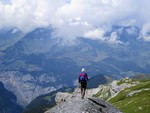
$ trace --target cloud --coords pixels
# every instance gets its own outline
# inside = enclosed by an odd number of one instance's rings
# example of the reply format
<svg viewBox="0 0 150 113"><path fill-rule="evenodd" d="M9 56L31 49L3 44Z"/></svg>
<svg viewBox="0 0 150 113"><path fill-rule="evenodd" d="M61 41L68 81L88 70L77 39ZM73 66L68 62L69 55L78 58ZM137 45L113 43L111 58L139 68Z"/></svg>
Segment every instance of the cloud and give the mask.
<svg viewBox="0 0 150 113"><path fill-rule="evenodd" d="M117 32L112 32L109 39L110 42L116 42L119 38L117 34Z"/></svg>
<svg viewBox="0 0 150 113"><path fill-rule="evenodd" d="M85 33L84 36L84 37L88 38L95 39L105 40L104 34L105 36L105 31L102 29L93 29L95 30L91 30Z"/></svg>
<svg viewBox="0 0 150 113"><path fill-rule="evenodd" d="M82 36L86 36L86 38L98 39L103 40L102 36L106 33L104 32L110 31L112 26L114 25L131 26L137 26L141 27L146 24L150 22L150 13L148 12L150 9L149 4L150 0L114 0L5 0L8 2L3 2L3 0L0 0L0 28L10 27L14 27L22 30L26 32L30 31L38 27L48 26L50 25L56 29L55 34L54 32L55 37L64 37L68 39L73 39L76 37Z"/></svg>
<svg viewBox="0 0 150 113"><path fill-rule="evenodd" d="M126 30L127 33L131 35L132 34L137 35L138 33L138 29L134 26L131 27L127 29Z"/></svg>
<svg viewBox="0 0 150 113"><path fill-rule="evenodd" d="M117 44L126 45L128 43L125 43L119 40L120 37L118 36L117 32L112 32L110 36L107 40L108 42L114 44L112 43Z"/></svg>
<svg viewBox="0 0 150 113"><path fill-rule="evenodd" d="M0 0L1 3L5 4L9 4L10 2L10 0Z"/></svg>
<svg viewBox="0 0 150 113"><path fill-rule="evenodd" d="M146 23L148 24L143 25L141 32L141 38L145 41L150 41L150 23Z"/></svg>

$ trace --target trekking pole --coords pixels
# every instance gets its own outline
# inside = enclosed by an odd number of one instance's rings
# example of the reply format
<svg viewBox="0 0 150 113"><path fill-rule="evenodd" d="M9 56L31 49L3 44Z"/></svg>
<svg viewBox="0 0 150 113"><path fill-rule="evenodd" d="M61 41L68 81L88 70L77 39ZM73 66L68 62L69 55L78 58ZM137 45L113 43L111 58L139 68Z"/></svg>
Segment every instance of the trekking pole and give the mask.
<svg viewBox="0 0 150 113"><path fill-rule="evenodd" d="M85 94L86 98L88 98L88 83L89 79L87 82L87 84Z"/></svg>
<svg viewBox="0 0 150 113"><path fill-rule="evenodd" d="M88 87L86 87L86 92L85 90L86 99L88 95L87 96L88 92Z"/></svg>
<svg viewBox="0 0 150 113"><path fill-rule="evenodd" d="M72 98L76 96L80 87L78 86L77 86L74 91L72 95Z"/></svg>

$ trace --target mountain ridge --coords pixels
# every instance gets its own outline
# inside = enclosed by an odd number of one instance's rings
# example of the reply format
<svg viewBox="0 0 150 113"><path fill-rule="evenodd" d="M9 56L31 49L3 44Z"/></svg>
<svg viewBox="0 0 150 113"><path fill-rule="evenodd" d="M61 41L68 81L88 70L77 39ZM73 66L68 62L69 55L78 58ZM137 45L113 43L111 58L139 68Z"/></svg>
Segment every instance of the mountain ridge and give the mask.
<svg viewBox="0 0 150 113"><path fill-rule="evenodd" d="M106 103L101 100L94 98L90 98L88 99L73 99L67 100L67 101L60 104L59 104L53 108L45 112L46 113L71 113L69 112L76 113L82 112L91 113L89 112L96 113L101 113L105 112L110 113L121 113L120 111L115 108L113 108L110 104Z"/></svg>
<svg viewBox="0 0 150 113"><path fill-rule="evenodd" d="M83 99L81 99L81 96L79 91L78 88L71 94L67 93L63 93L59 92L56 94L55 100L57 104L56 105L45 112L44 113L71 113L69 112L76 113L85 112L89 113L93 112L91 113L101 113L105 112L110 113L121 113L118 109L114 107L110 104L104 101L97 98L91 97L87 97L87 96Z"/></svg>
<svg viewBox="0 0 150 113"><path fill-rule="evenodd" d="M121 111L125 113L130 113L131 111L137 113L136 111L141 112L141 110L145 109L145 112L142 113L149 113L148 108L148 107L150 104L147 100L147 103L145 104L143 103L140 105L140 101L141 99L148 100L149 96L148 97L149 93L150 87L149 89L150 81L150 80L135 79L131 79L131 78L126 77L119 80L114 80L111 82L104 84L100 84L98 87L95 83L95 87L91 88L88 87L87 92L86 90L85 100L83 99L84 100L81 99L80 88L76 87L74 90L69 88L63 89L64 90L59 90L51 94L42 95L35 100L31 103L30 104L23 113L34 113L36 110L37 112L35 113L42 113L60 112L64 110L69 110L65 112L71 112L69 111L70 109L65 104L67 103L72 106L73 105L75 109L76 107L74 106L78 106L77 108L80 106L73 104L74 102L71 101L75 101L75 103L79 103L81 102L84 106L84 101L86 101L85 103L93 100L94 102L96 98L99 98L100 99L99 104L101 105L105 105L103 102L106 101L110 103ZM39 106L35 103L41 104L42 103L43 104L38 107L36 106ZM94 81L88 81L88 84L92 84L90 83ZM129 106L131 106L131 104L129 103L132 103L133 108ZM97 112L91 111L94 113L100 112L102 111ZM128 110L128 107L131 108L132 109ZM100 82L100 78L96 80L98 81L99 80ZM88 109L88 107L85 107L85 109ZM76 110L73 112L77 112ZM139 110L139 105L140 107L140 109ZM39 112L37 111L41 111L42 112ZM49 106L51 105L52 105L54 106ZM95 98L94 100L92 99ZM49 103L50 105L48 106Z"/></svg>
<svg viewBox="0 0 150 113"><path fill-rule="evenodd" d="M92 76L102 73L109 75L114 78L118 79L127 75L131 76L138 73L149 73L150 67L150 63L149 58L150 54L147 50L149 49L149 43L144 43L137 37L138 29L136 33L130 34L125 31L130 30L130 27L122 27L118 26L114 30L107 32L108 37L114 32L116 32L119 40L124 43L113 43L107 42L100 40L95 40L89 39L85 37L78 37L73 40L74 44L66 40L61 37L53 37L53 29L45 27L36 29L26 34L18 41L14 44L1 51L0 58L0 74L1 78L0 80L4 83L6 87L14 92L20 100L22 99L27 101L20 103L24 106L27 105L31 100L43 93L47 93L55 90L61 87L73 85L82 67L85 67L89 75ZM9 81L7 80L7 76L9 77ZM27 96L23 96L24 92ZM10 35L8 38L13 36ZM32 88L27 88L30 86ZM18 87L21 86L21 89ZM46 78L47 80L43 79Z"/></svg>

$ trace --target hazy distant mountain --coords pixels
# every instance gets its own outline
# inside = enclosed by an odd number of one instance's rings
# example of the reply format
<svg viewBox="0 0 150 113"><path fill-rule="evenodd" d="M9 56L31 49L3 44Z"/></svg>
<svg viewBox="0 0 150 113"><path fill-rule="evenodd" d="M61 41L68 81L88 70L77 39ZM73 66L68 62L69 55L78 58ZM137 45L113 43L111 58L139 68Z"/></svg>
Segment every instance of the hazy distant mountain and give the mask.
<svg viewBox="0 0 150 113"><path fill-rule="evenodd" d="M144 42L138 37L139 29L135 27L134 32L130 32L133 27L125 27L115 26L113 30L107 33L105 37L110 37L113 33L117 33L118 38L118 42L108 42L97 40L88 39L84 37L79 37L72 41L68 40L64 40L60 37L53 37L53 33L54 29L50 28L38 28L28 33L17 41L12 41L13 44L6 47L1 51L0 64L0 81L2 81L8 89L15 93L18 98L19 103L24 106L26 105L37 96L50 92L64 86L73 86L74 82L79 74L82 67L85 67L89 76L93 76L101 73L113 76L113 78L119 78L124 76L128 76L132 75L136 73L150 73L150 53L148 50L150 46L148 42ZM5 38L6 41L5 35L1 35L1 39ZM1 34L10 34L3 32L1 31ZM15 34L19 31L14 31ZM12 34L11 38L12 37L14 39Z"/></svg>
<svg viewBox="0 0 150 113"><path fill-rule="evenodd" d="M10 29L6 28L8 29L0 29L0 50L3 50L7 48L8 47L13 46L13 44L14 44L20 40L22 39L22 37L26 34L21 31L15 28L14 29Z"/></svg>

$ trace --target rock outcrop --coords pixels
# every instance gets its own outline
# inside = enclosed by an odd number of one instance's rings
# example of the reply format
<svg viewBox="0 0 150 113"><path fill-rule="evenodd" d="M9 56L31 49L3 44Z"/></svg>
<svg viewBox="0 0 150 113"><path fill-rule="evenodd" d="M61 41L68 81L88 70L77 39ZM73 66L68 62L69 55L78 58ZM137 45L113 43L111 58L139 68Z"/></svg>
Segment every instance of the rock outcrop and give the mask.
<svg viewBox="0 0 150 113"><path fill-rule="evenodd" d="M57 105L44 113L121 113L118 109L114 107L110 104L104 101L97 98L91 97L86 96L84 99L81 99L80 93L76 91L78 91L77 89L73 94L59 93L58 94L57 96L56 94L56 99Z"/></svg>
<svg viewBox="0 0 150 113"><path fill-rule="evenodd" d="M90 96L95 95L97 97L101 98L101 99L109 101L108 100L114 97L121 91L127 88L129 88L133 86L137 86L135 85L139 84L139 81L135 81L126 77L127 78L123 78L120 80L115 80L112 82L106 85L101 85L97 88L95 88L88 90L88 95L92 95Z"/></svg>

